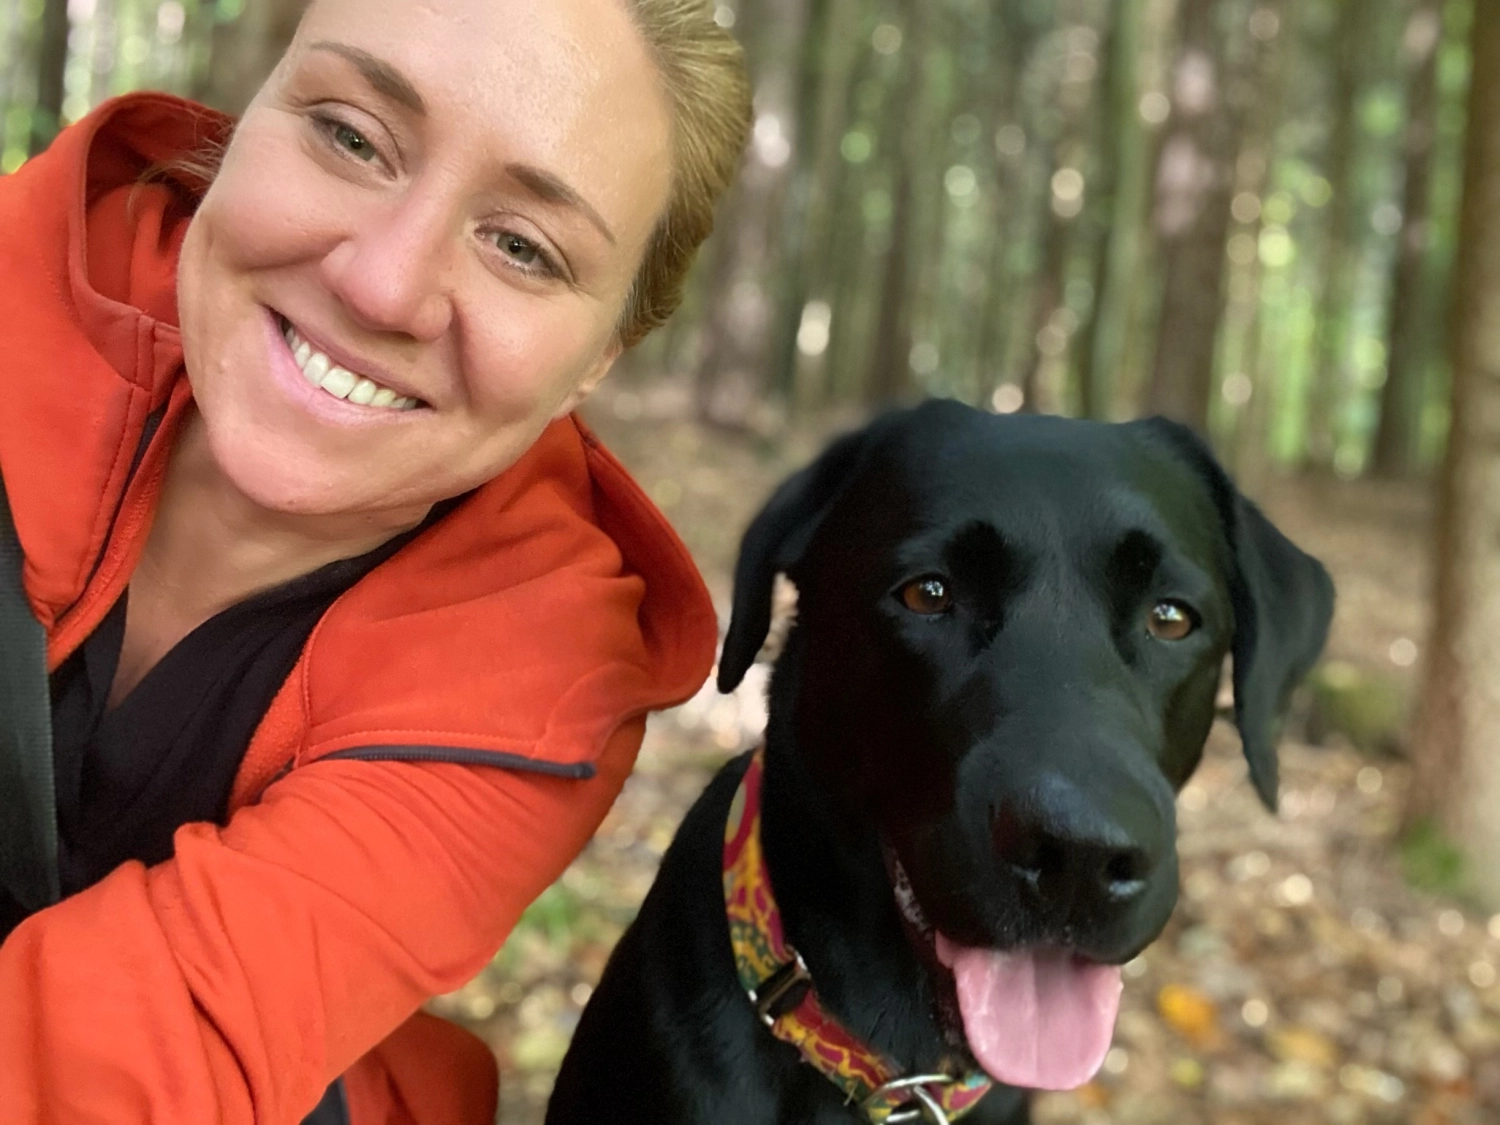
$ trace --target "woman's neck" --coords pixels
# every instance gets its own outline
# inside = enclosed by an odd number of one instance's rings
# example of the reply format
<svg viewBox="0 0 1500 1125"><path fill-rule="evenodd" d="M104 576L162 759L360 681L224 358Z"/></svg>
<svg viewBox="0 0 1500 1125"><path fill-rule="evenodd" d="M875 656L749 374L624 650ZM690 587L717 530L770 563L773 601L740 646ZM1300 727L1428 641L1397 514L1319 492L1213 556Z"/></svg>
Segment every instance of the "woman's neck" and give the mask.
<svg viewBox="0 0 1500 1125"><path fill-rule="evenodd" d="M422 522L428 508L358 514L312 515L278 512L258 505L235 486L214 460L202 421L195 411L184 422L173 449L156 516L141 558L130 581L124 634L108 705L116 706L177 643L210 617L254 594L300 577L332 562L361 555Z"/></svg>
<svg viewBox="0 0 1500 1125"><path fill-rule="evenodd" d="M131 588L140 580L171 596L179 611L203 619L258 592L307 574L333 561L359 556L420 523L429 509L308 515L265 509L237 488L215 462L201 416L194 412L185 419L174 446L155 519Z"/></svg>

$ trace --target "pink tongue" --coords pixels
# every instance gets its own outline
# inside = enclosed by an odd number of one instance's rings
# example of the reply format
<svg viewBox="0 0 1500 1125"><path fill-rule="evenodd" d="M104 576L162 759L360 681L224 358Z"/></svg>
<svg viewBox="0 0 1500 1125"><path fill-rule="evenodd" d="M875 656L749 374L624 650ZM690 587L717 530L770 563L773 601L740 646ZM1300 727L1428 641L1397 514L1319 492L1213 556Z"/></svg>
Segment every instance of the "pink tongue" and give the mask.
<svg viewBox="0 0 1500 1125"><path fill-rule="evenodd" d="M965 1033L974 1056L991 1077L1006 1084L1033 1089L1064 1090L1080 1087L1095 1075L1109 1049L1123 985L1118 967L1085 962L1064 951L1033 950L1006 952L957 945L939 932L935 934L937 956L954 974Z"/></svg>

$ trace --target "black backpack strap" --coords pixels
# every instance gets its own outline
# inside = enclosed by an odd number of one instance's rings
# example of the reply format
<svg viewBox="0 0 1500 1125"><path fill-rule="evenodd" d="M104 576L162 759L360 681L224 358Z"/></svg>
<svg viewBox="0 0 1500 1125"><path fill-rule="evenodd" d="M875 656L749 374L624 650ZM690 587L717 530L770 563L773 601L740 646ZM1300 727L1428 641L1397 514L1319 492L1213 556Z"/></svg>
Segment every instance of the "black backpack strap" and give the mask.
<svg viewBox="0 0 1500 1125"><path fill-rule="evenodd" d="M310 1115L303 1119L302 1125L350 1125L350 1113L344 1081L341 1077L328 1087L323 1097Z"/></svg>
<svg viewBox="0 0 1500 1125"><path fill-rule="evenodd" d="M0 883L25 910L36 911L59 900L60 889L49 684L46 663L46 639L44 630L32 614L22 581L24 559L3 482L0 478Z"/></svg>

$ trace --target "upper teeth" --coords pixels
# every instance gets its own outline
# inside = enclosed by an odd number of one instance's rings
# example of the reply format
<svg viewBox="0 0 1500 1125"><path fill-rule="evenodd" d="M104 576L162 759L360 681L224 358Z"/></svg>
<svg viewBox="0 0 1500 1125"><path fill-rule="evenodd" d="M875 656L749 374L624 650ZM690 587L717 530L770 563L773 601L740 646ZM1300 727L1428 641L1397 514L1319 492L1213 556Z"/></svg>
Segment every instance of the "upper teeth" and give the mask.
<svg viewBox="0 0 1500 1125"><path fill-rule="evenodd" d="M295 361L309 383L334 396L357 404L401 410L414 409L421 401L413 397L399 395L394 391L336 365L324 354L315 350L289 325L284 325L283 333Z"/></svg>

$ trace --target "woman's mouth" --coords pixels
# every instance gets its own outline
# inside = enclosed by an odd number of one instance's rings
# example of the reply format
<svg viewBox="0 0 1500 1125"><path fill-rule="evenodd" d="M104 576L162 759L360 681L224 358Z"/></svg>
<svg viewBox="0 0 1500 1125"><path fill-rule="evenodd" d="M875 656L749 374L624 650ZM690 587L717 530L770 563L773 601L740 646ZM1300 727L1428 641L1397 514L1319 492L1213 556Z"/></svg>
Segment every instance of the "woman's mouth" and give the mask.
<svg viewBox="0 0 1500 1125"><path fill-rule="evenodd" d="M336 364L326 355L312 347L284 318L278 317L278 323L295 363L308 383L333 397L359 405L400 411L411 410L424 405L420 399L401 395L394 390Z"/></svg>

